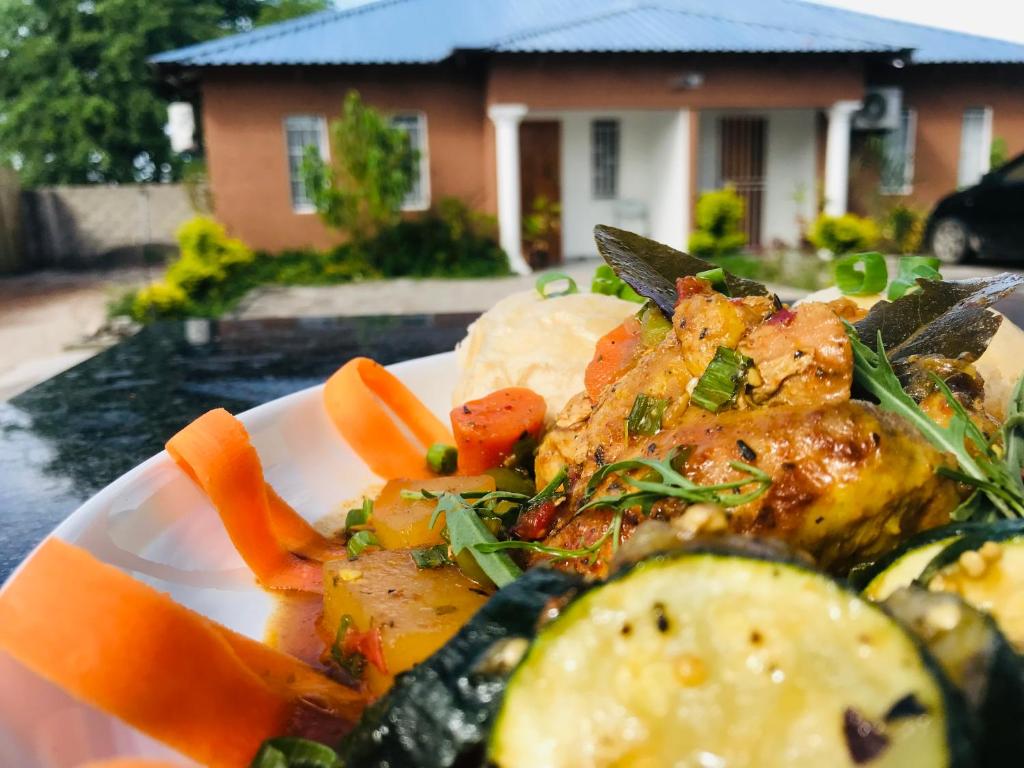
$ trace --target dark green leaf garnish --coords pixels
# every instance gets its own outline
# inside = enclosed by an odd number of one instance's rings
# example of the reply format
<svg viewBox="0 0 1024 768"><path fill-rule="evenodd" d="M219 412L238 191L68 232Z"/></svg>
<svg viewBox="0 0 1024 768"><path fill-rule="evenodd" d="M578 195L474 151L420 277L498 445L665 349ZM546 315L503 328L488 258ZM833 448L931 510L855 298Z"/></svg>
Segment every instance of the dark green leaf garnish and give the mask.
<svg viewBox="0 0 1024 768"><path fill-rule="evenodd" d="M350 537L346 546L349 558L353 560L358 558L366 549L370 547L379 546L379 541L373 532L368 530L363 530L357 532Z"/></svg>
<svg viewBox="0 0 1024 768"><path fill-rule="evenodd" d="M715 264L700 259L634 233L599 224L594 231L596 243L600 254L615 273L640 295L652 300L667 316L671 317L678 297L675 282L677 278L691 276L717 268ZM731 296L770 295L768 290L759 283L725 272L725 283Z"/></svg>
<svg viewBox="0 0 1024 768"><path fill-rule="evenodd" d="M462 552L467 549L486 576L499 588L509 584L522 574L521 570L505 553L481 551L476 545L496 542L495 536L482 520L476 509L459 496L451 493L444 493L439 498L435 519L441 513L445 514L447 532L452 553L456 558Z"/></svg>
<svg viewBox="0 0 1024 768"><path fill-rule="evenodd" d="M341 762L334 750L322 743L294 737L278 737L264 741L249 768L340 768Z"/></svg>
<svg viewBox="0 0 1024 768"><path fill-rule="evenodd" d="M897 361L911 354L937 354L956 359L965 351L976 359L981 356L1000 323L1001 317L988 312L986 308L1011 293L1024 283L1024 276L1005 273L993 277L959 281L918 280L920 290L906 294L894 302L879 301L863 319L854 324L859 338L872 345L879 334L891 360Z"/></svg>
<svg viewBox="0 0 1024 768"><path fill-rule="evenodd" d="M627 438L635 436L653 436L661 429L663 414L669 402L666 398L653 397L642 393L637 395L627 418L626 425Z"/></svg>
<svg viewBox="0 0 1024 768"><path fill-rule="evenodd" d="M444 567L454 563L448 556L448 548L444 543L430 547L416 549L410 550L410 555L418 569L430 569Z"/></svg>
<svg viewBox="0 0 1024 768"><path fill-rule="evenodd" d="M452 474L457 469L458 454L457 450L454 446L438 443L429 447L426 457L427 464L431 471L437 474L448 475Z"/></svg>
<svg viewBox="0 0 1024 768"><path fill-rule="evenodd" d="M578 286L573 278L563 273L557 272L553 272L542 275L538 278L535 285L537 291L540 295L544 299L574 294L579 292ZM551 290L548 285L564 281L566 285L562 290Z"/></svg>
<svg viewBox="0 0 1024 768"><path fill-rule="evenodd" d="M741 353L720 345L699 380L691 396L692 403L713 413L734 402L745 380L747 370L752 364L752 360Z"/></svg>
<svg viewBox="0 0 1024 768"><path fill-rule="evenodd" d="M888 282L888 271L884 257L878 252L869 252L839 257L834 262L834 270L836 285L844 295L871 295L879 293L884 290Z"/></svg>

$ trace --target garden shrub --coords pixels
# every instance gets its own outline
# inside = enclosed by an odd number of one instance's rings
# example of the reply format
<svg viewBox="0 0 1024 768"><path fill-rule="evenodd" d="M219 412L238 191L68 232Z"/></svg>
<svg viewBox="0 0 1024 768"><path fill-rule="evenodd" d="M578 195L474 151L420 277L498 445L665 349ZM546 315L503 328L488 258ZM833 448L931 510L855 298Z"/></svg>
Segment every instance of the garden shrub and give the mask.
<svg viewBox="0 0 1024 768"><path fill-rule="evenodd" d="M882 233L887 249L897 254L912 254L920 252L923 240L925 227L925 216L919 211L904 204L897 204L888 211L882 224Z"/></svg>
<svg viewBox="0 0 1024 768"><path fill-rule="evenodd" d="M817 248L826 250L836 255L857 251L869 250L874 247L879 238L878 228L873 220L850 213L835 217L822 212L813 223L807 235L808 240Z"/></svg>
<svg viewBox="0 0 1024 768"><path fill-rule="evenodd" d="M745 212L744 200L729 186L719 190L706 192L701 195L696 206L696 228L689 238L688 247L693 255L704 257L726 256L739 252L747 241L746 236L742 229Z"/></svg>

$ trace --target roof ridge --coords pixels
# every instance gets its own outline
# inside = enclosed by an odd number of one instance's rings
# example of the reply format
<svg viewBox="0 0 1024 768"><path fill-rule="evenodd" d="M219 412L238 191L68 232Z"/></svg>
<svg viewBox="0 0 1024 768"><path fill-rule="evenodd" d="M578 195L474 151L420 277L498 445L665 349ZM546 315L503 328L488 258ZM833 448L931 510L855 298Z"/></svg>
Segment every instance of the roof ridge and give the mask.
<svg viewBox="0 0 1024 768"><path fill-rule="evenodd" d="M906 46L848 36L808 29L797 26L783 26L725 16L667 5L654 1L637 0L624 4L620 7L569 20L553 25L520 31L493 42L491 46L501 46L535 37L558 30L562 30L594 22L633 11L643 9L664 11L670 13L757 28L801 34L815 35L820 37L869 45L879 45L878 50L888 49L901 50Z"/></svg>
<svg viewBox="0 0 1024 768"><path fill-rule="evenodd" d="M494 50L501 46L558 30L562 30L588 23L615 16L645 7L655 8L657 4L641 0L627 0L626 2L615 4L620 7L607 7L602 10L550 24L527 27L492 40L483 50Z"/></svg>
<svg viewBox="0 0 1024 768"><path fill-rule="evenodd" d="M780 2L832 13L836 15L852 15L892 24L949 35L961 38L969 38L981 41L1001 43L1024 49L1024 43L1012 40L956 30L951 28L934 26L928 24L869 13L838 6L827 5L817 0L780 0Z"/></svg>
<svg viewBox="0 0 1024 768"><path fill-rule="evenodd" d="M150 61L159 61L167 54L193 53L200 50L210 54L233 50L258 42L269 40L350 17L405 3L417 2L419 0L370 0L360 4L344 8L332 8L307 15L281 21L224 37L203 41L151 57Z"/></svg>

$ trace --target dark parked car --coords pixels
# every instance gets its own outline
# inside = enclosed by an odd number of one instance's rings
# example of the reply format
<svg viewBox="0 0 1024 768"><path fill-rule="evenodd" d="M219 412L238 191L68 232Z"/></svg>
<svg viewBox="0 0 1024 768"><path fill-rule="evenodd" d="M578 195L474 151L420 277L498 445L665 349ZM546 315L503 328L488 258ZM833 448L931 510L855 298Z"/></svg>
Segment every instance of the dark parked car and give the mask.
<svg viewBox="0 0 1024 768"><path fill-rule="evenodd" d="M986 174L977 185L955 192L942 199L931 213L926 230L926 240L935 256L946 262L958 262L973 257L1020 260L1024 265L1024 153L996 169Z"/></svg>

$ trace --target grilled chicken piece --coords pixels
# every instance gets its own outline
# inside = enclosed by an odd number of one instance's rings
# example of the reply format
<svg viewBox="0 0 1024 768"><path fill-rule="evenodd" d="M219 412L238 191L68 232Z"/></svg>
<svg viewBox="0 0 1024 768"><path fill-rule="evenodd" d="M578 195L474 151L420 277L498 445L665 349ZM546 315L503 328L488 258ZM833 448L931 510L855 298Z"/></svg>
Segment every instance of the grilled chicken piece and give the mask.
<svg viewBox="0 0 1024 768"><path fill-rule="evenodd" d="M863 401L851 401L815 408L788 406L752 411L731 411L715 416L708 415L650 437L644 455L663 458L680 445L691 449L682 472L697 484L708 485L739 479L743 474L729 466L731 461L746 461L772 476L772 485L760 498L731 510L728 523L731 532L784 539L811 554L821 566L840 573L859 562L872 559L915 532L947 522L959 499L956 484L935 472L948 461L903 420ZM589 510L573 516L589 474L579 474L562 518L545 544L573 549L592 544L606 531L611 517L609 510ZM566 561L566 566L604 575L610 555L610 541L594 564ZM653 506L652 518L671 518L683 513L686 504L667 499ZM595 495L622 493L610 478ZM626 538L639 521L628 514L622 533Z"/></svg>

